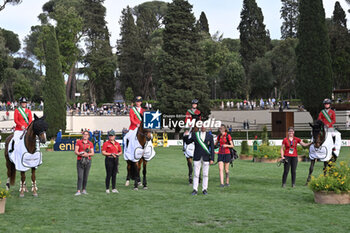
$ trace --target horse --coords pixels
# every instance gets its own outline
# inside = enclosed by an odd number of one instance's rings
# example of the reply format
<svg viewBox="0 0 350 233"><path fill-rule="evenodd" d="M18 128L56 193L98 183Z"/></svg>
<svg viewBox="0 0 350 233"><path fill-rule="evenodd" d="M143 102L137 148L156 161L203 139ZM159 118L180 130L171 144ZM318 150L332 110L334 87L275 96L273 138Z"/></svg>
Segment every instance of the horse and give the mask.
<svg viewBox="0 0 350 233"><path fill-rule="evenodd" d="M142 181L143 189L148 189L147 184L146 174L147 172L147 162L143 156L142 156L139 161L135 162L131 161L132 160L127 160L127 173L126 184L124 185L128 186L130 181L130 179L134 180L134 190L138 190L138 187L141 183L141 179L140 174L141 168L142 166L142 171L143 177ZM151 141L152 137L151 130L149 129L145 129L143 126L143 120L140 124L139 128L137 130L137 139L143 150L147 145L148 143L152 143Z"/></svg>
<svg viewBox="0 0 350 233"><path fill-rule="evenodd" d="M45 116L39 118L34 113L34 120L27 128L24 133L24 143L26 148L28 152L32 154L36 152L36 139L38 135L40 143L46 143L47 139L46 138L46 132L48 128L48 124L45 121ZM4 155L5 155L7 171L7 180L6 187L8 191L11 185L14 185L16 176L16 171L15 164L10 161L8 152L9 144L14 135L12 134L6 138L5 143L5 150ZM26 179L25 172L21 172L20 195L20 197L24 197L24 192L28 192L25 181ZM35 174L36 168L31 168L32 176L31 174L33 196L38 197L37 189L38 190L36 182L36 178Z"/></svg>
<svg viewBox="0 0 350 233"><path fill-rule="evenodd" d="M315 124L313 124L309 123L309 124L312 129L312 134L313 142L315 149L319 149L326 139L326 132L323 121L317 120ZM335 162L337 160L337 156L332 152L332 156L329 161L324 161L324 166L323 171L326 175L327 167L331 166L329 164L330 160L331 162ZM311 179L311 175L312 175L316 159L311 159L311 163L309 168L309 172L305 186L306 185L307 185Z"/></svg>
<svg viewBox="0 0 350 233"><path fill-rule="evenodd" d="M186 155L186 159L188 168L188 177L189 185L192 185L193 181L193 175L192 177L193 171L193 157L187 156ZM195 126L192 128L190 128L189 133L191 134L193 132L197 132L198 130L199 129ZM184 153L186 153L185 150L186 150L185 147L186 144L184 140L183 142L184 148L183 147Z"/></svg>

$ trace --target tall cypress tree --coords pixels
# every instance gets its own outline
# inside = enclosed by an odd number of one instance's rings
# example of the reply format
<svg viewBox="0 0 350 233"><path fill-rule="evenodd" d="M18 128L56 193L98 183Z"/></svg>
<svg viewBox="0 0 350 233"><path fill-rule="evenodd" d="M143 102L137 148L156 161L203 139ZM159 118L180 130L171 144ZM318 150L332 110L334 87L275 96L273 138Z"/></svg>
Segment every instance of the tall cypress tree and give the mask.
<svg viewBox="0 0 350 233"><path fill-rule="evenodd" d="M49 130L48 128L47 134L49 138L54 137L59 130L65 131L66 127L66 102L65 87L64 80L62 72L62 66L60 60L60 56L56 34L55 30L53 26L44 26L43 30L44 34L44 42L45 60L46 74L43 93L44 105L44 114L49 125Z"/></svg>
<svg viewBox="0 0 350 233"><path fill-rule="evenodd" d="M299 95L304 105L315 120L322 106L322 100L325 98L330 98L332 90L332 73L331 60L329 48L329 40L325 20L325 15L322 0L300 0L299 6L300 14L299 26L298 33L299 43L296 49L297 59L297 75Z"/></svg>
<svg viewBox="0 0 350 233"><path fill-rule="evenodd" d="M332 19L328 21L328 27L330 42L330 51L332 60L333 78L334 88L350 88L350 34L347 28L347 21L345 12L338 1L336 1L334 9Z"/></svg>
<svg viewBox="0 0 350 233"><path fill-rule="evenodd" d="M282 4L281 13L281 18L284 22L282 23L281 30L281 37L282 39L291 38L296 38L297 36L298 23L299 13L298 4L299 0L281 0Z"/></svg>
<svg viewBox="0 0 350 233"><path fill-rule="evenodd" d="M133 92L136 95L142 95L143 86L141 85L142 81L142 65L141 61L142 57L142 53L140 45L140 39L138 36L138 32L132 12L132 10L128 5L127 8L123 9L121 18L119 22L121 26L120 38L117 42L117 48L118 64L120 72L120 77L122 85L122 91L124 94L128 87L131 87Z"/></svg>
<svg viewBox="0 0 350 233"><path fill-rule="evenodd" d="M158 92L159 108L163 113L172 115L177 114L185 114L187 109L191 107L191 100L195 98L199 99L199 109L201 110L203 119L210 115L209 96L209 90L206 79L202 53L199 43L201 37L195 26L196 20L192 12L192 6L185 0L174 0L168 6L168 11L164 21L165 27L163 35L164 44L163 45L164 54L160 60L160 86ZM179 133L179 127L175 131Z"/></svg>
<svg viewBox="0 0 350 233"><path fill-rule="evenodd" d="M200 30L205 32L208 33L209 33L209 26L207 18L205 13L202 11L198 22L199 24L199 28Z"/></svg>
<svg viewBox="0 0 350 233"><path fill-rule="evenodd" d="M255 62L256 58L263 57L265 53L271 48L271 43L268 31L265 28L263 15L261 9L257 4L255 0L243 0L243 8L241 12L241 21L238 27L240 34L240 39L241 43L240 52L242 59L242 63L245 70L245 80L244 85L246 98L250 99L249 98L251 87L251 79L248 74L249 74L250 65Z"/></svg>

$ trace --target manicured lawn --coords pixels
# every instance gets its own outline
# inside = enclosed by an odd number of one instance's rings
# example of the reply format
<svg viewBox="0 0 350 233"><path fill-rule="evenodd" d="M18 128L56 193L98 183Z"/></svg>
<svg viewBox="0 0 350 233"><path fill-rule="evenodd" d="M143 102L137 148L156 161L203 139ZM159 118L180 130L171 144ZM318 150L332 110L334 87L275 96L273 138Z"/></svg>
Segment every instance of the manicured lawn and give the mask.
<svg viewBox="0 0 350 233"><path fill-rule="evenodd" d="M281 185L282 167L278 167L274 164L253 163L248 161L237 161L230 171L231 187L219 188L218 165L210 167L209 195L191 196L192 187L187 184L187 166L180 146L170 148L157 148L157 156L149 163L148 170L149 190L134 191L124 185L126 172L125 163L121 158L120 172L117 179L118 194L106 194L104 186L105 171L104 166L104 160L100 154L96 155L93 161L88 183L88 195L75 197L76 185L76 165L75 156L70 152L44 152L44 164L38 168L37 177L39 197L34 199L29 192L24 198L19 198L19 172L17 176L16 185L12 189L12 197L7 200L6 213L0 216L0 232L298 232L350 232L349 218L350 206L324 205L314 204L312 191L304 185L308 171L309 163L299 163L297 173L297 185L295 189L290 188L290 175L288 179L288 188L282 189ZM0 162L0 173L1 187L5 187L6 177L5 159L1 155ZM341 153L340 160L350 161L350 149L344 148ZM317 163L315 170L315 175L320 175L323 163ZM27 173L27 183L30 184L30 173Z"/></svg>

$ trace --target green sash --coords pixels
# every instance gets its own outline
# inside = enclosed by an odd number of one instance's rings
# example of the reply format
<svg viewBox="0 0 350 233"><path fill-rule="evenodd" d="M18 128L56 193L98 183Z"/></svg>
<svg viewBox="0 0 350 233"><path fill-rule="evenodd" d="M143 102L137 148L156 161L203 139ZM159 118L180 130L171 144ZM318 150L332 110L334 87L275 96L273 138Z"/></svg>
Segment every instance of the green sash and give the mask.
<svg viewBox="0 0 350 233"><path fill-rule="evenodd" d="M142 121L141 115L140 114L136 108L134 107L132 107L132 109L135 114L140 121Z"/></svg>
<svg viewBox="0 0 350 233"><path fill-rule="evenodd" d="M25 112L25 111L22 107L18 107L18 110L24 119L27 124L29 124L28 116Z"/></svg>
<svg viewBox="0 0 350 233"><path fill-rule="evenodd" d="M322 113L329 123L333 122L332 121L328 113L324 108L322 111Z"/></svg>
<svg viewBox="0 0 350 233"><path fill-rule="evenodd" d="M192 115L197 115L190 109L187 111Z"/></svg>
<svg viewBox="0 0 350 233"><path fill-rule="evenodd" d="M196 136L197 140L202 148L209 154L211 154L209 150L202 140L199 134L199 132L194 133L196 134Z"/></svg>

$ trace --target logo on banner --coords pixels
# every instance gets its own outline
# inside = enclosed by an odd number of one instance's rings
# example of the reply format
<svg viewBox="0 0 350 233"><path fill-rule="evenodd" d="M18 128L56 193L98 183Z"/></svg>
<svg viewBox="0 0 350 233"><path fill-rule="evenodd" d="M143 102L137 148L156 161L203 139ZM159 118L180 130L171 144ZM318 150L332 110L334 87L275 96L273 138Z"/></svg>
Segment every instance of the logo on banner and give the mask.
<svg viewBox="0 0 350 233"><path fill-rule="evenodd" d="M148 112L144 112L144 120L143 127L146 129L161 129L161 114L158 109L156 112L152 111Z"/></svg>

